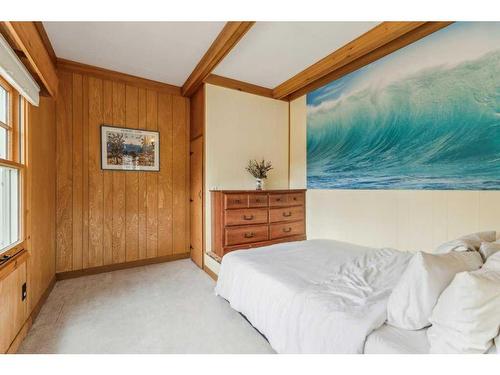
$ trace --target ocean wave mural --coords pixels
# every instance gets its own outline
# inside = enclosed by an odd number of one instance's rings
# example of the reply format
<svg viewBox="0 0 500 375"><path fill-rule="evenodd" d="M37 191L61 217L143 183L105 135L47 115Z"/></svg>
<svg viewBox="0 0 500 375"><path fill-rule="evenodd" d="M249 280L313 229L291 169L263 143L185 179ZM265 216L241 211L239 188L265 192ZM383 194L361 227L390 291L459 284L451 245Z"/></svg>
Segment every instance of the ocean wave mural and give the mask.
<svg viewBox="0 0 500 375"><path fill-rule="evenodd" d="M307 95L307 181L309 189L425 189L448 190L500 190L500 23L463 22L456 23Z"/></svg>

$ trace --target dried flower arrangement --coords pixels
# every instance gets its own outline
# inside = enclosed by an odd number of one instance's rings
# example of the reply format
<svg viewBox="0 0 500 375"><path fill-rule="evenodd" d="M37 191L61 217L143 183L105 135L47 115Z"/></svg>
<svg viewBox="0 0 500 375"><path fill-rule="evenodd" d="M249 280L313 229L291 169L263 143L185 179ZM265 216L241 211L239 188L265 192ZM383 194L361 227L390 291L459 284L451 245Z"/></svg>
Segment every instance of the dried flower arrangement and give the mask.
<svg viewBox="0 0 500 375"><path fill-rule="evenodd" d="M249 160L248 167L247 165L246 169L254 178L259 179L266 179L267 177L267 173L271 170L273 169L272 164L270 161L265 161L263 158L261 162L259 162L256 160Z"/></svg>
<svg viewBox="0 0 500 375"><path fill-rule="evenodd" d="M263 158L261 162L259 162L256 160L250 160L246 169L256 180L256 190L262 190L263 186L263 180L267 178L267 173L273 169L271 161L265 161Z"/></svg>

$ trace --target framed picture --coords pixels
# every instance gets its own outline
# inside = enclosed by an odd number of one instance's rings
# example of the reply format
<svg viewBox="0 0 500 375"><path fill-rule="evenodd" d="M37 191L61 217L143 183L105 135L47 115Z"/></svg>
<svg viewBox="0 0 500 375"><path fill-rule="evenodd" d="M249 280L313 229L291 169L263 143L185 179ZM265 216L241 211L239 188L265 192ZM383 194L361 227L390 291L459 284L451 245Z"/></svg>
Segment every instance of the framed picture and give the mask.
<svg viewBox="0 0 500 375"><path fill-rule="evenodd" d="M101 168L104 170L146 171L159 171L159 152L160 150L159 133L160 132L103 125L101 127Z"/></svg>

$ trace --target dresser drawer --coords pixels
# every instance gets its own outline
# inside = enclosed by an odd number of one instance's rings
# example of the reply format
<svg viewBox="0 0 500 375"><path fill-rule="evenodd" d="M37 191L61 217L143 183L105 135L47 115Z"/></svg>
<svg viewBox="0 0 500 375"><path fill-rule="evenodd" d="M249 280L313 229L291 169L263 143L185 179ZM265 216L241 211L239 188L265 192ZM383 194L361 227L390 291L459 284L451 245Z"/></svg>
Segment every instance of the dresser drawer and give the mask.
<svg viewBox="0 0 500 375"><path fill-rule="evenodd" d="M255 224L263 224L268 223L268 212L267 208L262 209L241 209L225 210L225 224L228 226L240 225Z"/></svg>
<svg viewBox="0 0 500 375"><path fill-rule="evenodd" d="M297 235L301 235L305 233L305 225L304 221L297 221L299 222L294 222L278 224L272 224L270 227L270 239L275 239L280 238Z"/></svg>
<svg viewBox="0 0 500 375"><path fill-rule="evenodd" d="M287 194L287 200L289 205L304 205L305 203L305 194L303 193L289 193L291 194Z"/></svg>
<svg viewBox="0 0 500 375"><path fill-rule="evenodd" d="M273 207L286 206L288 205L288 198L287 194L270 194L269 197L269 206Z"/></svg>
<svg viewBox="0 0 500 375"><path fill-rule="evenodd" d="M304 206L297 206L295 207L275 208L271 209L269 214L271 223L277 222L290 221L302 220L304 217Z"/></svg>
<svg viewBox="0 0 500 375"><path fill-rule="evenodd" d="M242 208L247 208L248 206L248 195L246 194L227 194L225 195L224 196L224 205L225 209Z"/></svg>
<svg viewBox="0 0 500 375"><path fill-rule="evenodd" d="M265 241L269 239L269 227L266 225L258 226L251 226L228 228L225 229L225 246L229 246L241 244L257 242L261 241Z"/></svg>
<svg viewBox="0 0 500 375"><path fill-rule="evenodd" d="M249 197L249 207L253 208L256 207L267 207L268 205L268 198L267 194L262 194L256 193L258 194L250 194Z"/></svg>

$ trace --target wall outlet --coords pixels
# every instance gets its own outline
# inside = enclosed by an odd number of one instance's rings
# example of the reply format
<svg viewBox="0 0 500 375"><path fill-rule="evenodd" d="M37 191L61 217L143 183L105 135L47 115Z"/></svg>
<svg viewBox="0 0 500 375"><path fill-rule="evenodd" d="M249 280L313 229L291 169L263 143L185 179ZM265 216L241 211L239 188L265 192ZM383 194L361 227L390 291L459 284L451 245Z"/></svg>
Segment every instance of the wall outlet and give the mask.
<svg viewBox="0 0 500 375"><path fill-rule="evenodd" d="M27 297L27 285L25 282L22 286L22 301L24 301Z"/></svg>

